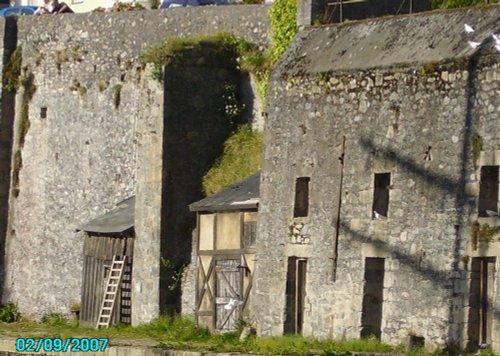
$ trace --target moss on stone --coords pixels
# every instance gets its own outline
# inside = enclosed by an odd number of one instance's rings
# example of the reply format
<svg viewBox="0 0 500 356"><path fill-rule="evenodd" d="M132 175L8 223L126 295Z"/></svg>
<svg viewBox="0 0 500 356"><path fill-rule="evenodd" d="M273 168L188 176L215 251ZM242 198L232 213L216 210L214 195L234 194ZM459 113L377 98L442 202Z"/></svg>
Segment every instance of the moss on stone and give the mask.
<svg viewBox="0 0 500 356"><path fill-rule="evenodd" d="M30 127L29 112L29 104L32 99L34 94L36 91L36 87L34 83L34 77L33 73L28 73L25 77L21 78L21 83L23 90L21 101L20 123L19 126L19 146L22 148L24 145L26 135Z"/></svg>
<svg viewBox="0 0 500 356"><path fill-rule="evenodd" d="M3 86L6 91L13 92L17 91L19 87L19 78L21 73L22 57L22 48L23 47L19 46L12 52L3 68L3 73L4 81Z"/></svg>
<svg viewBox="0 0 500 356"><path fill-rule="evenodd" d="M472 162L475 168L477 168L477 160L478 160L484 144L483 139L478 133L474 133L471 138L471 144Z"/></svg>
<svg viewBox="0 0 500 356"><path fill-rule="evenodd" d="M115 108L116 108L117 110L120 105L121 99L121 95L122 85L120 84L116 84L113 88L113 103Z"/></svg>

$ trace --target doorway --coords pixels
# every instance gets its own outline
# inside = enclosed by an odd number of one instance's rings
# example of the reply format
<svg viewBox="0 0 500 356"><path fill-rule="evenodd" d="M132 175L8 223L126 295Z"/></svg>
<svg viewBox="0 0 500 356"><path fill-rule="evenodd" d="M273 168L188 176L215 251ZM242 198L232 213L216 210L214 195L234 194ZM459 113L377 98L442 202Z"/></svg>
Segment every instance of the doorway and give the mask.
<svg viewBox="0 0 500 356"><path fill-rule="evenodd" d="M478 257L472 259L471 268L469 311L468 333L469 339L474 347L478 347L481 345L490 345L492 336L493 307L494 291L495 267L496 257Z"/></svg>
<svg viewBox="0 0 500 356"><path fill-rule="evenodd" d="M239 260L233 259L227 259L223 260L217 260L215 268L216 289L215 308L215 329L222 332L235 330L239 319L241 300L241 284L242 282L240 269L238 268Z"/></svg>
<svg viewBox="0 0 500 356"><path fill-rule="evenodd" d="M361 322L361 337L366 337L373 336L380 340L381 335L381 331L383 304L383 286L385 270L384 268L385 262L385 258L366 258L365 260L364 285Z"/></svg>
<svg viewBox="0 0 500 356"><path fill-rule="evenodd" d="M307 259L293 256L288 258L288 263L286 287L286 314L284 326L284 334L301 334L302 330L304 309L305 286L306 282Z"/></svg>

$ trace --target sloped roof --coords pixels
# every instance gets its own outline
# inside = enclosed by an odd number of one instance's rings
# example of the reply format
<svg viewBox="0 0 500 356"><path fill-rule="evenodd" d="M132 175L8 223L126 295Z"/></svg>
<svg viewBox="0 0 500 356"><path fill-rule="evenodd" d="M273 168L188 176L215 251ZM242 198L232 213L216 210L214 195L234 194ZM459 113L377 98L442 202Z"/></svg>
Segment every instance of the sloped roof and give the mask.
<svg viewBox="0 0 500 356"><path fill-rule="evenodd" d="M259 197L260 171L250 176L245 179L225 188L211 196L189 205L190 211L222 211L246 209L255 209L258 207Z"/></svg>
<svg viewBox="0 0 500 356"><path fill-rule="evenodd" d="M470 56L477 50L470 46L469 41L481 42L495 52L494 43L491 35L500 31L500 5L491 5L486 7L429 12L410 15L379 18L334 25L307 28L298 35L284 57L277 70L280 76L319 73L332 71L355 70L410 64L435 62ZM472 33L467 33L464 29L466 23L476 30Z"/></svg>
<svg viewBox="0 0 500 356"><path fill-rule="evenodd" d="M111 211L92 220L76 228L79 231L84 231L94 233L119 233L124 232L134 226L135 196L132 196L117 204L116 208Z"/></svg>

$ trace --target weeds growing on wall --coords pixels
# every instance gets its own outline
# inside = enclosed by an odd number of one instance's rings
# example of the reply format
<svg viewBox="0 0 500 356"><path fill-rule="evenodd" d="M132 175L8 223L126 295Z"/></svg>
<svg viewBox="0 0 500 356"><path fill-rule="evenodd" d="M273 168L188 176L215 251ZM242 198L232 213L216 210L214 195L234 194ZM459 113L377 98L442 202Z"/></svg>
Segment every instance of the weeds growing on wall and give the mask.
<svg viewBox="0 0 500 356"><path fill-rule="evenodd" d="M161 265L169 271L171 275L170 279L170 283L168 284L167 288L170 292L177 290L180 286L182 281L182 277L184 270L186 266L185 264L174 264L171 260L160 257Z"/></svg>
<svg viewBox="0 0 500 356"><path fill-rule="evenodd" d="M143 67L149 63L153 65L153 78L161 81L163 77L163 67L167 65L176 66L184 66L188 65L197 66L209 66L213 63L218 66L238 68L244 71L255 72L261 70L267 64L264 54L259 51L257 46L246 41L245 40L227 32L219 32L212 35L203 35L186 38L175 38L169 39L161 44L150 47L140 55L140 60ZM201 61L200 58L206 59Z"/></svg>
<svg viewBox="0 0 500 356"><path fill-rule="evenodd" d="M8 303L8 304L0 309L0 321L2 322L11 323L16 322L19 318L19 313L18 313L16 305L13 303Z"/></svg>
<svg viewBox="0 0 500 356"><path fill-rule="evenodd" d="M482 151L484 143L483 139L478 133L474 133L471 138L471 146L472 158L472 162L475 168L477 168L477 160L479 159L481 151Z"/></svg>
<svg viewBox="0 0 500 356"><path fill-rule="evenodd" d="M224 144L224 148L223 153L216 163L207 173L203 178L202 186L205 194L210 195L222 188L243 179L259 170L262 156L263 138L260 132L253 131L249 125L241 125L233 135L228 138Z"/></svg>
<svg viewBox="0 0 500 356"><path fill-rule="evenodd" d="M106 8L100 7L96 8L91 12L125 12L130 11L145 10L146 8L141 4L137 2L130 3L126 2L115 2L113 6L110 8Z"/></svg>
<svg viewBox="0 0 500 356"><path fill-rule="evenodd" d="M36 87L34 83L34 77L33 73L28 73L20 79L21 84L23 88L23 91L21 99L21 107L19 129L19 144L21 148L24 146L25 138L28 131L30 127L29 112L29 104L33 97L36 91Z"/></svg>
<svg viewBox="0 0 500 356"><path fill-rule="evenodd" d="M491 227L490 225L486 223L482 225L477 221L476 221L471 224L471 237L472 241L471 241L473 249L476 250L479 243L488 243L493 241L496 235L500 235L500 226Z"/></svg>
<svg viewBox="0 0 500 356"><path fill-rule="evenodd" d="M119 105L120 107L121 99L121 95L122 85L120 84L116 84L113 88L113 102L115 109L118 109Z"/></svg>
<svg viewBox="0 0 500 356"><path fill-rule="evenodd" d="M12 52L5 65L3 69L3 74L4 80L3 87L5 91L12 92L16 92L19 87L19 78L21 73L22 55L22 47L19 46Z"/></svg>
<svg viewBox="0 0 500 356"><path fill-rule="evenodd" d="M437 9L439 8L443 9L456 8L473 6L477 5L494 3L498 3L498 0L432 0L431 3L433 9Z"/></svg>

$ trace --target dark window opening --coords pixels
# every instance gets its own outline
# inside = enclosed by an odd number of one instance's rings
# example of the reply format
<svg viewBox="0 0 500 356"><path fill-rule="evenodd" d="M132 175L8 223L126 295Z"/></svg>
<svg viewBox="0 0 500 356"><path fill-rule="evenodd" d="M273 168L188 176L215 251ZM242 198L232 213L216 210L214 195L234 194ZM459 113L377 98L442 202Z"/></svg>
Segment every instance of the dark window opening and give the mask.
<svg viewBox="0 0 500 356"><path fill-rule="evenodd" d="M255 221L251 222L244 222L243 227L243 247L251 247L255 245L256 233L257 227L257 223L258 222Z"/></svg>
<svg viewBox="0 0 500 356"><path fill-rule="evenodd" d="M374 175L374 194L372 210L372 217L375 219L388 217L389 197L390 177L390 173L380 173Z"/></svg>
<svg viewBox="0 0 500 356"><path fill-rule="evenodd" d="M366 337L373 336L380 339L381 335L382 314L383 294L383 285L385 272L384 268L385 258L365 258L365 271L364 278L365 282L363 294L362 314L361 325L361 337Z"/></svg>
<svg viewBox="0 0 500 356"><path fill-rule="evenodd" d="M286 286L286 302L284 330L284 334L300 334L302 331L305 292L306 276L306 266L307 260L303 258L298 258L294 256L288 258L288 264Z"/></svg>
<svg viewBox="0 0 500 356"><path fill-rule="evenodd" d="M42 107L40 111L40 116L43 120L44 119L47 117L47 107Z"/></svg>
<svg viewBox="0 0 500 356"><path fill-rule="evenodd" d="M493 215L497 215L491 213L498 213L498 204L499 182L499 166L481 166L480 186L479 190L478 213L480 217L484 217Z"/></svg>
<svg viewBox="0 0 500 356"><path fill-rule="evenodd" d="M309 201L309 187L310 177L300 177L296 179L295 194L294 217L308 217Z"/></svg>
<svg viewBox="0 0 500 356"><path fill-rule="evenodd" d="M472 258L469 300L468 333L469 344L468 348L473 351L477 350L481 344L491 344L492 338L492 326L494 315L493 303L494 297L495 265L495 257Z"/></svg>

